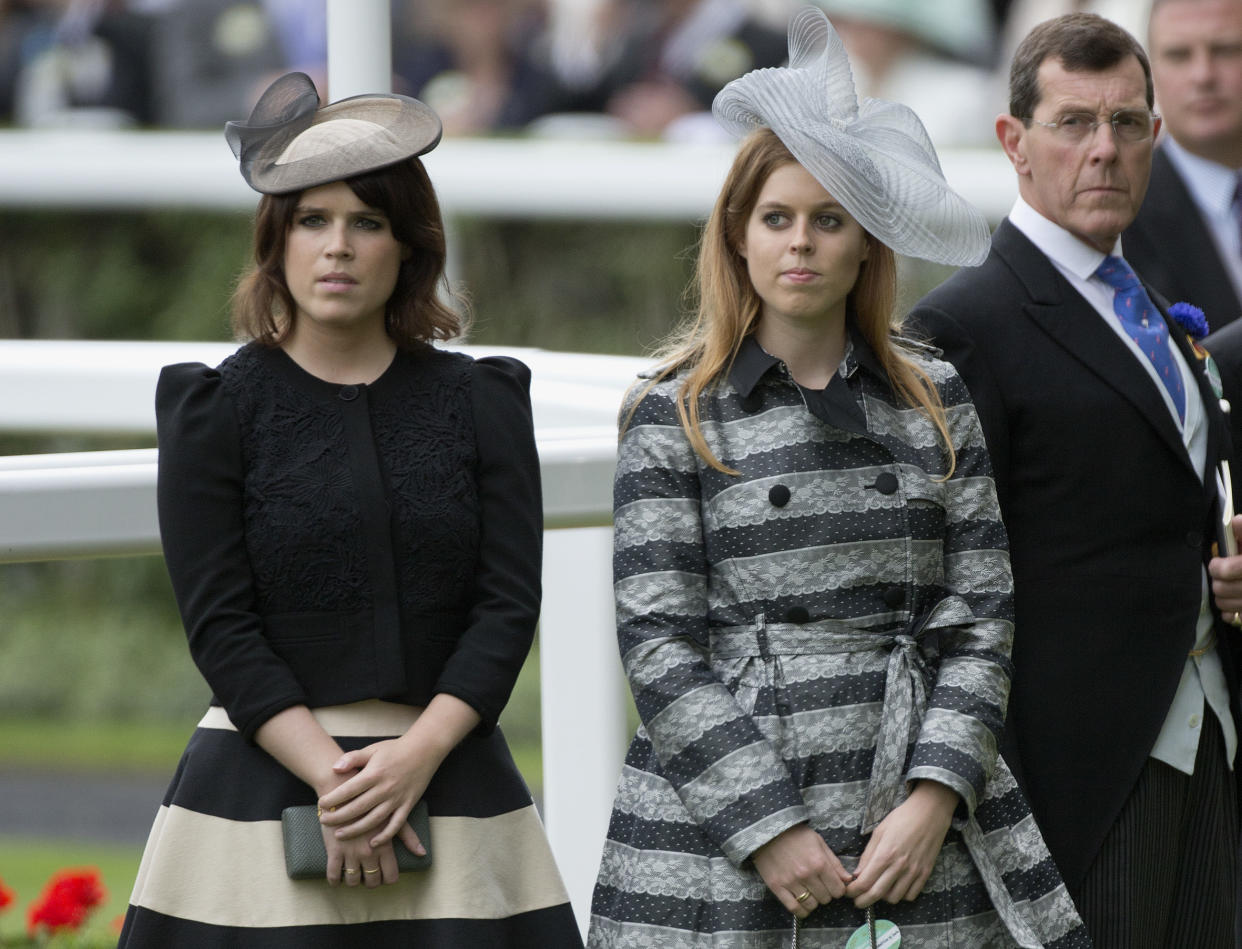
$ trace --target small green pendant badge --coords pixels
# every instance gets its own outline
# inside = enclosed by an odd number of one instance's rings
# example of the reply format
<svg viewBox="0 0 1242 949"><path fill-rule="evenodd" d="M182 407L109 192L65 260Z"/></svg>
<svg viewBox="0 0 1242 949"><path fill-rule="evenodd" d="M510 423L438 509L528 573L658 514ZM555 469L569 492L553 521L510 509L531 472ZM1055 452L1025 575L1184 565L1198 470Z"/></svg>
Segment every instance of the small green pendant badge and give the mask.
<svg viewBox="0 0 1242 949"><path fill-rule="evenodd" d="M845 945L845 949L899 949L901 942L900 930L897 925L890 921L881 919L872 921L871 919L852 934Z"/></svg>

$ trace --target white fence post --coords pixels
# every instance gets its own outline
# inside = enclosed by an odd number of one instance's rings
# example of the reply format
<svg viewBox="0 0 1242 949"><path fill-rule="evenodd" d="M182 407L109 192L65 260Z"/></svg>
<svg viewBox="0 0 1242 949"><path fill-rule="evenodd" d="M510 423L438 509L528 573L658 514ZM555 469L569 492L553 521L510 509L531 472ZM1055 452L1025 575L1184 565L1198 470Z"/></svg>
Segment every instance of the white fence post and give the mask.
<svg viewBox="0 0 1242 949"><path fill-rule="evenodd" d="M385 93L391 91L392 73L392 48L389 0L327 0L328 59L328 90L324 101L335 101L351 96L369 93Z"/></svg>
<svg viewBox="0 0 1242 949"><path fill-rule="evenodd" d="M589 921L590 902L626 740L624 683L617 651L611 577L612 528L573 528L544 532L544 593L540 631L544 808L549 839L584 935Z"/></svg>

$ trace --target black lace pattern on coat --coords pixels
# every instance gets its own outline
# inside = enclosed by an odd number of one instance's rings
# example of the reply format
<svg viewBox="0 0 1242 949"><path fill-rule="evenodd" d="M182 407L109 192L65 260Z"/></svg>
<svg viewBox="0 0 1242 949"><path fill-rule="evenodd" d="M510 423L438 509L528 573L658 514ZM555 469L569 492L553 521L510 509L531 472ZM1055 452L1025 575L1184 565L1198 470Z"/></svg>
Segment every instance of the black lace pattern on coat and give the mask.
<svg viewBox="0 0 1242 949"><path fill-rule="evenodd" d="M244 469L244 514L246 542L260 610L264 614L309 611L352 612L373 607L358 489L351 472L340 400L312 395L272 368L272 361L284 357L253 344L242 348L221 365L222 379L237 407ZM402 608L416 612L462 609L477 554L479 535L475 444L468 357L429 350L420 355L400 354L398 364L369 389L371 425L388 497L378 501L388 505Z"/></svg>

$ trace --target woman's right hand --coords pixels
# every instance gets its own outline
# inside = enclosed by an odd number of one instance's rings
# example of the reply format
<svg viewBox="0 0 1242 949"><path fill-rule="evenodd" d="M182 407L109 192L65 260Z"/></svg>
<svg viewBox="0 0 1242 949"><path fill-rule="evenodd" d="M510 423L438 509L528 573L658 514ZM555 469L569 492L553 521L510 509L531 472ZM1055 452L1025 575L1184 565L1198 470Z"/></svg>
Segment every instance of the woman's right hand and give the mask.
<svg viewBox="0 0 1242 949"><path fill-rule="evenodd" d="M820 835L804 822L786 830L756 850L750 857L767 886L788 910L801 920L818 906L843 896L851 877Z"/></svg>
<svg viewBox="0 0 1242 949"><path fill-rule="evenodd" d="M343 883L347 886L363 885L370 888L397 882L399 874L394 851L390 841L378 847L371 847L365 836L349 838L342 840L336 838L333 828L321 825L327 856L327 882L334 887Z"/></svg>

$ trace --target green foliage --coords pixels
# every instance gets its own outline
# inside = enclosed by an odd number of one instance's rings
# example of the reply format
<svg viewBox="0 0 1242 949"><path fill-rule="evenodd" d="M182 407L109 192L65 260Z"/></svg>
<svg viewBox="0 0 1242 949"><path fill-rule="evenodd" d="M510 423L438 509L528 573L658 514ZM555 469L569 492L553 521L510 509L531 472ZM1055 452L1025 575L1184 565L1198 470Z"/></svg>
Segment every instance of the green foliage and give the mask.
<svg viewBox="0 0 1242 949"><path fill-rule="evenodd" d="M680 316L682 293L692 274L692 253L698 232L692 225L494 220L457 221L451 231L457 269L471 297L475 320L470 339L474 343L533 346L554 350L638 355L646 352L667 335Z"/></svg>
<svg viewBox="0 0 1242 949"><path fill-rule="evenodd" d="M190 660L162 561L157 556L102 560L0 565L0 601L5 619L0 626L0 715L93 719L146 717L184 721L200 714L210 695Z"/></svg>
<svg viewBox="0 0 1242 949"><path fill-rule="evenodd" d="M187 210L77 212L5 211L0 229L0 337L179 340L227 340L230 291L249 258L250 216ZM640 354L668 332L679 313L679 299L692 270L689 253L698 235L692 224L460 219L448 222L451 276L472 300L476 322L471 341L592 352Z"/></svg>
<svg viewBox="0 0 1242 949"><path fill-rule="evenodd" d="M49 212L5 210L0 235L0 336L34 338L210 340L228 339L227 301L235 279L248 256L250 226L247 216L187 211L119 212Z"/></svg>

